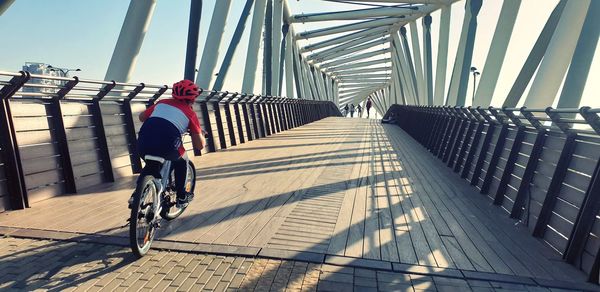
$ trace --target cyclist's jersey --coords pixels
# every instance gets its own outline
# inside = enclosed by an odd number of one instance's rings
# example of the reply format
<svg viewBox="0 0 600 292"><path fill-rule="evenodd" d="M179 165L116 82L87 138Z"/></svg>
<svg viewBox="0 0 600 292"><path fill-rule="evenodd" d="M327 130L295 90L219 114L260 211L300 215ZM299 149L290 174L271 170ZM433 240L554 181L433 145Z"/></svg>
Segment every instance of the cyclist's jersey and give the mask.
<svg viewBox="0 0 600 292"><path fill-rule="evenodd" d="M181 135L189 129L190 133L197 134L201 132L199 121L196 114L189 105L178 100L172 99L166 99L158 102L146 110L145 115L149 118L155 118L155 117L164 119L170 122L179 130L179 134Z"/></svg>
<svg viewBox="0 0 600 292"><path fill-rule="evenodd" d="M148 117L140 129L138 137L138 150L141 155L153 155L162 157L171 160L175 160L182 156L185 152L182 140L182 134L189 130L190 133L197 134L201 133L200 125L197 116L190 106L183 102L173 99L160 100L145 111L145 116Z"/></svg>

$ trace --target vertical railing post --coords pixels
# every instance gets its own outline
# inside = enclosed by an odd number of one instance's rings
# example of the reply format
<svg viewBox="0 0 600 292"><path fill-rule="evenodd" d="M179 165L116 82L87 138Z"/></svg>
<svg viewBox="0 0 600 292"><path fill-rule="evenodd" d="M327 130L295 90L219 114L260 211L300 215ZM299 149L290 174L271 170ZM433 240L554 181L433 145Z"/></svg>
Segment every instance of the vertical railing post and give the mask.
<svg viewBox="0 0 600 292"><path fill-rule="evenodd" d="M476 122L478 121L475 115L473 115L472 107L468 107L465 112L467 119L467 124L465 128L464 137L462 141L462 145L455 161L453 169L454 173L458 173L462 164L461 162L466 154L467 153L468 143L471 139Z"/></svg>
<svg viewBox="0 0 600 292"><path fill-rule="evenodd" d="M50 111L53 118L54 130L56 136L57 144L60 155L65 183L65 193L76 193L75 177L72 163L71 161L67 135L64 123L61 105L61 100L77 85L79 81L77 77L74 77L73 80L68 81L56 94L52 99L50 105Z"/></svg>
<svg viewBox="0 0 600 292"><path fill-rule="evenodd" d="M490 146L491 141L495 133L498 122L491 119L488 113L484 110L480 108L480 112L485 119L488 123L488 128L483 142L480 151L475 167L473 170L473 174L469 183L473 186L477 185L479 180L484 162L487 155L487 152Z"/></svg>
<svg viewBox="0 0 600 292"><path fill-rule="evenodd" d="M238 136L240 143L241 144L245 143L244 130L242 125L240 109L240 102L244 99L245 99L247 95L246 94L242 94L242 95L238 100L234 102L234 112L236 119L236 124L238 131Z"/></svg>
<svg viewBox="0 0 600 292"><path fill-rule="evenodd" d="M474 130L474 135L466 158L463 167L461 174L461 178L466 179L469 173L473 160L478 149L479 142L483 133L483 129L485 126L486 119L482 116L480 112L479 106L477 109L471 109L472 114L477 120L476 128ZM459 171L456 167L454 171ZM473 123L476 121L472 121Z"/></svg>
<svg viewBox="0 0 600 292"><path fill-rule="evenodd" d="M529 191L530 185L533 179L543 148L547 135L547 131L531 112L527 112L525 108L521 108L521 113L537 131L536 138L520 184L514 202L510 217L516 219L521 217L527 194Z"/></svg>
<svg viewBox="0 0 600 292"><path fill-rule="evenodd" d="M219 98L212 102L213 107L215 115L215 119L219 136L219 140L221 148L222 149L226 149L227 147L223 125L223 122L220 110L220 100L225 97L228 93L229 92L224 92Z"/></svg>
<svg viewBox="0 0 600 292"><path fill-rule="evenodd" d="M216 146L211 122L208 107L208 101L218 93L217 91L212 91L204 100L200 101L200 109L202 113L203 123L205 130L208 134L207 144L209 153L210 152L216 152Z"/></svg>
<svg viewBox="0 0 600 292"><path fill-rule="evenodd" d="M568 126L563 125L560 121L560 116L555 113L551 113L551 108L546 109L546 113L559 128L561 128L566 136L566 139L558 161L556 166L541 209L533 232L533 236L538 237L542 237L545 232L553 210L555 206L560 189L570 163L577 143L576 142L577 134L571 131Z"/></svg>
<svg viewBox="0 0 600 292"><path fill-rule="evenodd" d="M503 172L494 198L494 204L499 205L503 203L505 193L508 187L508 184L518 158L519 154L525 135L525 125L521 122L519 118L515 116L513 112L510 110L503 109L503 111L515 125L517 128L517 132L515 137Z"/></svg>
<svg viewBox="0 0 600 292"><path fill-rule="evenodd" d="M226 116L226 120L228 127L228 131L229 133L231 146L236 146L237 144L237 140L235 136L235 132L234 128L233 121L231 114L230 105L230 100L234 99L238 94L239 93L233 93L231 97L225 99L224 106Z"/></svg>
<svg viewBox="0 0 600 292"><path fill-rule="evenodd" d="M267 109L268 117L270 126L271 134L276 134L278 131L276 115L274 105L274 98L276 97L270 96L269 97L265 104Z"/></svg>
<svg viewBox="0 0 600 292"><path fill-rule="evenodd" d="M9 81L10 85L5 85L0 91L0 138L0 144L2 148L3 160L5 164L6 172L7 185L11 210L22 209L29 207L27 195L27 189L25 183L23 170L20 157L20 153L13 123L9 99L31 78L28 72L21 71L19 76L15 76Z"/></svg>
<svg viewBox="0 0 600 292"><path fill-rule="evenodd" d="M252 119L251 117L248 108L249 106L252 107L252 105L250 102L254 97L254 95L248 95L250 96L246 98L242 100L241 99L242 111L244 116L246 132L247 137L248 141L252 141L255 137L252 130L254 125L253 116L253 112L252 115Z"/></svg>
<svg viewBox="0 0 600 292"><path fill-rule="evenodd" d="M255 118L255 130L257 137L261 138L266 137L265 127L265 123L262 112L263 112L261 104L261 100L265 97L259 96L256 101L253 105L254 105L256 112L252 114Z"/></svg>
<svg viewBox="0 0 600 292"><path fill-rule="evenodd" d="M270 123L270 113L268 104L271 97L266 95L264 99L261 103L261 110L263 122L264 124L265 136L269 136L272 134L271 127L272 123Z"/></svg>
<svg viewBox="0 0 600 292"><path fill-rule="evenodd" d="M589 237L597 215L600 210L600 159L596 165L586 192L578 215L575 221L574 227L569 239L566 250L564 254L564 259L571 264L575 264L581 254L584 252L588 236ZM596 133L600 136L600 119L597 114L589 112L590 107L584 107L580 109L580 113ZM600 260L600 254L596 254L595 263Z"/></svg>
<svg viewBox="0 0 600 292"><path fill-rule="evenodd" d="M501 123L500 131L492 155L489 162L488 168L486 171L486 175L483 182L480 193L483 194L488 194L489 190L501 153L502 154L508 133L509 127L509 123L502 117L500 115L496 109L491 108L490 111L496 118L497 121Z"/></svg>
<svg viewBox="0 0 600 292"><path fill-rule="evenodd" d="M122 107L124 113L125 123L125 128L127 135L128 144L130 145L130 152L131 154L130 159L132 168L132 172L135 174L141 173L142 168L141 159L138 152L137 141L137 136L131 108L131 102L145 87L145 83L141 83L133 89L127 97L123 100Z"/></svg>
<svg viewBox="0 0 600 292"><path fill-rule="evenodd" d="M99 149L100 158L101 158L104 177L105 182L113 182L115 181L110 154L107 141L105 130L100 102L116 85L115 80L110 83L105 85L92 100L91 112L94 124L94 129Z"/></svg>
<svg viewBox="0 0 600 292"><path fill-rule="evenodd" d="M459 147L461 139L464 134L467 125L468 119L465 115L463 111L463 107L455 108L455 112L457 116L457 122L449 143L447 151L443 161L446 162L448 167L453 167L455 159L454 159Z"/></svg>

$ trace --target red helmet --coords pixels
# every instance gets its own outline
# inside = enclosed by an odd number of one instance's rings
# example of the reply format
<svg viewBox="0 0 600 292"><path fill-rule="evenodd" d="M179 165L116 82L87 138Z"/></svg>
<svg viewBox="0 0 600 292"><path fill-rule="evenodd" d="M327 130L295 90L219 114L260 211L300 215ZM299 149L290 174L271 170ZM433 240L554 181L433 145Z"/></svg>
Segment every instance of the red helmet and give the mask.
<svg viewBox="0 0 600 292"><path fill-rule="evenodd" d="M192 81L185 79L173 84L172 91L172 95L174 99L188 101L194 101L200 93L198 86Z"/></svg>

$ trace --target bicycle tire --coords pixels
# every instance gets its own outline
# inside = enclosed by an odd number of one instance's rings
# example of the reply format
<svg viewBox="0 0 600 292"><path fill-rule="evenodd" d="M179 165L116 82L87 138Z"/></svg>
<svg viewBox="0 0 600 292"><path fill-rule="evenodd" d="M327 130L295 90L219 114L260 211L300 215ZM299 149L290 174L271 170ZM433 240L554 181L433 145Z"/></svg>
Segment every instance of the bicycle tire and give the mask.
<svg viewBox="0 0 600 292"><path fill-rule="evenodd" d="M151 188L156 193L157 191L154 182L154 177L150 175L145 175L139 182L134 193L134 198L131 210L129 229L130 245L133 253L139 258L143 257L149 251L156 232L156 227L153 225L154 221L147 225L147 229L143 234L142 246L138 245L139 236L138 229L142 227L142 223L150 218L154 219L153 206L146 203L146 198L150 195L150 203L157 204L154 201L157 196L155 194L146 192L147 188ZM141 208L143 203L145 208ZM151 211L151 213L143 213Z"/></svg>
<svg viewBox="0 0 600 292"><path fill-rule="evenodd" d="M164 198L170 201L163 204L163 208L161 212L161 217L169 221L173 220L181 215L187 207L181 208L176 208L170 200L172 195L166 195L169 196ZM192 161L188 161L188 172L192 175L189 179L191 185L188 191L194 193L195 188L196 176L196 172L195 167ZM170 176L173 177L173 175Z"/></svg>

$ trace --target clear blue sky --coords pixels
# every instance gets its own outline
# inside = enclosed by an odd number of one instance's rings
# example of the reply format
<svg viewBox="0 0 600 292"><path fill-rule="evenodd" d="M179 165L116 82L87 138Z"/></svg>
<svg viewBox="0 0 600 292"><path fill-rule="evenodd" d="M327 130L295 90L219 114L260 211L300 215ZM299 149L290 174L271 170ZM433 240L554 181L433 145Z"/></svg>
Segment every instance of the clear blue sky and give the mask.
<svg viewBox="0 0 600 292"><path fill-rule="evenodd" d="M58 67L81 68L80 77L103 79L130 1L124 0L21 0L15 2L0 18L0 34L2 41L0 48L0 70L18 71L26 61L48 63ZM184 63L190 0L158 0L153 18L140 53L131 81L155 84L168 84L182 77ZM524 0L519 15L507 57L511 61L505 63L494 99L498 103L509 90L542 26L557 0ZM473 63L483 67L502 1L485 1L480 15ZM331 2L311 0L288 0L293 13L346 10L352 7ZM234 59L232 70L225 83L225 89L236 91L240 87L249 28L249 24ZM246 0L233 0L221 48L221 59L224 54L244 4ZM215 0L204 0L199 49L199 57L202 52ZM453 5L451 32L458 39L464 13L464 1ZM600 107L600 101L597 97L600 85L589 82L585 92L584 103ZM433 13L433 54L437 53L437 23L440 13ZM593 63L589 81L600 75L600 62L598 56ZM450 42L448 75L453 65L456 43ZM297 26L296 31L311 29L314 25Z"/></svg>

